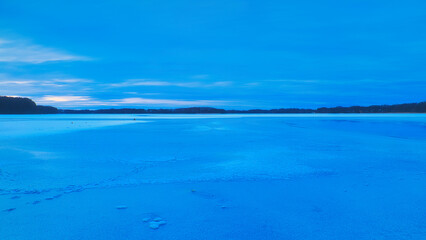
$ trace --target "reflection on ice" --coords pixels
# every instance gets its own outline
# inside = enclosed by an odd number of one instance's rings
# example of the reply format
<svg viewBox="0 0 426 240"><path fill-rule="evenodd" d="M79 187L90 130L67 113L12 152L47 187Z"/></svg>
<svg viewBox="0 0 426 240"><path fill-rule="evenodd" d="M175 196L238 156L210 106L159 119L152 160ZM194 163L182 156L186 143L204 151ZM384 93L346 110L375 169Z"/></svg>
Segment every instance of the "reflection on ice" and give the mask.
<svg viewBox="0 0 426 240"><path fill-rule="evenodd" d="M219 115L76 115L0 116L0 235L6 239L171 239L341 239L420 239L424 234L426 190L426 116L421 114L373 114L369 115L333 114ZM34 237L35 230L40 233Z"/></svg>

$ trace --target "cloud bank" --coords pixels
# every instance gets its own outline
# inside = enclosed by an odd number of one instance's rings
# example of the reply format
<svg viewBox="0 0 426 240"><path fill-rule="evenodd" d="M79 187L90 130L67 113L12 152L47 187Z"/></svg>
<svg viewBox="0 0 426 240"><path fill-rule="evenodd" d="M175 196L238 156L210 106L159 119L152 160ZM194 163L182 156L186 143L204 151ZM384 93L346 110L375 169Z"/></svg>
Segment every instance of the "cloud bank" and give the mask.
<svg viewBox="0 0 426 240"><path fill-rule="evenodd" d="M15 63L39 64L41 63L59 61L83 61L90 59L87 57L80 56L69 54L59 50L38 45L19 40L14 40L0 39L0 62Z"/></svg>
<svg viewBox="0 0 426 240"><path fill-rule="evenodd" d="M57 106L58 104L62 107L68 108L69 107L81 107L102 106L121 107L123 106L127 107L132 106L139 107L144 106L165 107L169 107L196 106L215 106L226 105L230 103L229 101L207 100L191 100L169 99L162 99L140 98L136 97L136 98L107 99L100 100L89 96L67 96L48 95L34 99L38 104L45 105L50 105Z"/></svg>
<svg viewBox="0 0 426 240"><path fill-rule="evenodd" d="M147 79L131 79L118 83L114 83L106 85L109 87L116 88L126 87L149 86L173 86L177 87L198 88L221 87L231 86L234 83L230 81L202 82L198 81L194 82L181 82L163 81Z"/></svg>

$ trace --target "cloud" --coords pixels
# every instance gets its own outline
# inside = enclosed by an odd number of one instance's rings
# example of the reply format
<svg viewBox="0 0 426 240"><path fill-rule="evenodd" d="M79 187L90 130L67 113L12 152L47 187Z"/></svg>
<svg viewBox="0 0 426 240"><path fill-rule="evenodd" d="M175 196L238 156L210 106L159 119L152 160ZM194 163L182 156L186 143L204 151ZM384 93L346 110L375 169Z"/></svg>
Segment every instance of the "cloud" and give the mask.
<svg viewBox="0 0 426 240"><path fill-rule="evenodd" d="M41 101L46 102L72 102L89 101L90 99L90 97L82 96L60 96L48 95L41 98Z"/></svg>
<svg viewBox="0 0 426 240"><path fill-rule="evenodd" d="M15 62L22 63L37 64L46 62L59 61L78 61L91 60L86 57L69 54L59 50L38 45L19 40L15 41L3 39L0 39L0 62Z"/></svg>
<svg viewBox="0 0 426 240"><path fill-rule="evenodd" d="M125 87L144 86L190 86L190 84L188 85L182 85L178 83L174 83L165 81L160 81L144 79L132 79L134 80L129 80L119 83L115 83L108 85L111 87Z"/></svg>
<svg viewBox="0 0 426 240"><path fill-rule="evenodd" d="M196 88L217 87L224 87L229 86L233 84L233 82L229 81L205 82L180 82L162 81L146 79L132 79L119 83L115 83L107 85L114 88L125 87L147 86L175 86L179 87Z"/></svg>
<svg viewBox="0 0 426 240"><path fill-rule="evenodd" d="M74 94L77 92L84 92L90 89L93 81L89 79L71 78L64 78L48 76L38 76L39 79L35 78L31 78L19 77L11 76L7 74L0 74L0 95L8 95L12 94L25 96L44 95L60 92L67 94Z"/></svg>
<svg viewBox="0 0 426 240"><path fill-rule="evenodd" d="M148 105L159 105L180 106L203 106L218 105L222 105L228 103L227 101L207 100L185 100L163 99L158 99L138 98L123 98L125 99L114 100L110 101L113 103L122 105L123 104L127 104Z"/></svg>
<svg viewBox="0 0 426 240"><path fill-rule="evenodd" d="M104 106L108 105L108 103L103 101L96 100L89 96L69 95L43 95L45 96L38 97L34 97L33 99L37 104L42 105L51 105L57 107L72 107L93 106Z"/></svg>
<svg viewBox="0 0 426 240"><path fill-rule="evenodd" d="M101 100L93 98L89 96L59 95L46 95L39 98L34 98L37 104L44 105L51 105L59 107L83 107L110 106L114 107L127 106L153 106L160 107L201 106L212 106L225 105L229 103L229 101L207 100L188 100L166 99L137 98L108 99L103 99Z"/></svg>
<svg viewBox="0 0 426 240"><path fill-rule="evenodd" d="M90 83L94 81L88 79L74 78L61 79L55 78L56 79L52 79L52 81L62 83Z"/></svg>
<svg viewBox="0 0 426 240"><path fill-rule="evenodd" d="M191 76L191 78L196 79L205 79L209 78L209 75L207 74L198 74L200 75L195 75Z"/></svg>
<svg viewBox="0 0 426 240"><path fill-rule="evenodd" d="M214 82L210 84L206 85L208 86L215 87L224 87L229 86L233 84L233 82L229 81L217 81L219 82Z"/></svg>

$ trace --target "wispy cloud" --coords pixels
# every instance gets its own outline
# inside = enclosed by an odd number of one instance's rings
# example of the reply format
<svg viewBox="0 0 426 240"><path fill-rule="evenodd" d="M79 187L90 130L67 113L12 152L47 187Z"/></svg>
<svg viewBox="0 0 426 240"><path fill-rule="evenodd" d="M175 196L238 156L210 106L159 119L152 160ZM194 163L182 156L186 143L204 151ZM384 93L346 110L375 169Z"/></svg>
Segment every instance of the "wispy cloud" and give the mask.
<svg viewBox="0 0 426 240"><path fill-rule="evenodd" d="M88 96L66 95L43 95L45 96L38 97L34 97L33 99L37 104L44 105L51 105L57 107L76 107L97 106L104 106L108 105L108 103L104 101L100 101L92 98L93 97Z"/></svg>
<svg viewBox="0 0 426 240"><path fill-rule="evenodd" d="M0 74L0 95L10 95L10 94L26 96L57 93L58 92L64 92L67 94L72 94L77 91L79 92L83 92L90 89L93 81L89 79L71 78L63 78L43 76L39 76L38 75L39 79L34 78L34 79L22 77L16 77L5 74Z"/></svg>
<svg viewBox="0 0 426 240"><path fill-rule="evenodd" d="M60 96L49 95L42 97L40 100L44 102L76 102L89 101L90 99L90 97L84 96Z"/></svg>
<svg viewBox="0 0 426 240"><path fill-rule="evenodd" d="M51 105L59 107L81 107L112 106L116 107L125 106L144 106L165 107L188 106L214 106L225 105L230 103L229 101L209 100L191 100L169 99L134 98L108 99L101 100L88 96L77 96L67 95L63 96L59 95L47 95L34 99L38 104L47 105Z"/></svg>
<svg viewBox="0 0 426 240"><path fill-rule="evenodd" d="M0 39L0 62L13 62L24 63L37 64L46 62L59 61L76 61L91 60L87 57L79 56L71 54L66 53L63 51L34 44L19 40L14 40Z"/></svg>
<svg viewBox="0 0 426 240"><path fill-rule="evenodd" d="M191 76L191 78L196 79L205 79L209 78L209 75L207 74L198 74L200 75L195 75Z"/></svg>
<svg viewBox="0 0 426 240"><path fill-rule="evenodd" d="M192 82L178 82L166 81L162 81L147 79L132 79L118 83L112 83L107 86L115 88L124 87L149 86L173 86L180 87L195 88L200 87L198 88L207 87L224 87L229 86L233 84L231 81L227 81L207 82L198 82L200 81Z"/></svg>
<svg viewBox="0 0 426 240"><path fill-rule="evenodd" d="M127 104L148 105L158 105L179 106L201 106L222 105L228 103L228 101L208 100L185 100L163 99L158 99L138 98L123 98L125 99L112 100L113 103L122 105L123 104Z"/></svg>

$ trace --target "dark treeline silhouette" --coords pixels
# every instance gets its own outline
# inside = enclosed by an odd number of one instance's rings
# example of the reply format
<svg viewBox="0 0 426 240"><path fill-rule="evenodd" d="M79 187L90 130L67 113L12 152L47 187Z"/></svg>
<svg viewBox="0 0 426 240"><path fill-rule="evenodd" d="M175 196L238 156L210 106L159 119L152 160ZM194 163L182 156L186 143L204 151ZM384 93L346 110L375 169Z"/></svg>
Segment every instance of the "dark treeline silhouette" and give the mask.
<svg viewBox="0 0 426 240"><path fill-rule="evenodd" d="M426 113L426 102L422 102L418 103L401 104L389 105L374 105L366 107L357 106L347 107L340 107L311 109L287 108L274 109L266 110L262 109L242 110L229 110L207 107L194 107L188 108L166 109L135 109L131 108L117 109L82 110L59 110L60 113L67 113L71 114L76 113L103 113L118 114L123 113L132 114L190 114L229 113Z"/></svg>
<svg viewBox="0 0 426 240"><path fill-rule="evenodd" d="M51 106L47 106L37 105L35 110L35 114L54 114L59 112L60 111L56 108Z"/></svg>
<svg viewBox="0 0 426 240"><path fill-rule="evenodd" d="M0 97L0 113L12 114L19 113L29 113L33 112L36 107L36 103L31 100L27 98L4 97L3 97Z"/></svg>
<svg viewBox="0 0 426 240"><path fill-rule="evenodd" d="M117 109L110 109L88 110L59 110L60 113L73 114L83 114L90 113L99 114L103 113L112 114L210 114L241 113L314 113L316 110L306 109L298 109L294 108L284 109L278 109L264 110L260 109L246 110L228 110L209 107L191 107L189 108L165 109L135 109L131 108Z"/></svg>
<svg viewBox="0 0 426 240"><path fill-rule="evenodd" d="M359 106L345 107L322 108L319 108L314 112L319 113L426 113L426 102L422 102L418 103L408 103L404 104L386 105L374 105L366 107Z"/></svg>
<svg viewBox="0 0 426 240"><path fill-rule="evenodd" d="M208 114L214 113L218 114L235 113L426 113L426 102L389 105L374 105L365 107L359 106L326 108L326 107L316 109L290 108L271 109L267 110L262 109L240 110L228 110L209 107L197 107L168 109L137 109L133 108L111 109L85 110L58 110L57 108L49 106L38 106L35 102L28 98L10 97L0 97L0 114L53 114L57 113L72 114Z"/></svg>
<svg viewBox="0 0 426 240"><path fill-rule="evenodd" d="M13 97L8 97L0 96L0 114L49 114L58 113L58 109L50 106L42 106L36 105L36 103L30 99L29 98Z"/></svg>

